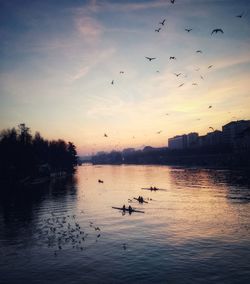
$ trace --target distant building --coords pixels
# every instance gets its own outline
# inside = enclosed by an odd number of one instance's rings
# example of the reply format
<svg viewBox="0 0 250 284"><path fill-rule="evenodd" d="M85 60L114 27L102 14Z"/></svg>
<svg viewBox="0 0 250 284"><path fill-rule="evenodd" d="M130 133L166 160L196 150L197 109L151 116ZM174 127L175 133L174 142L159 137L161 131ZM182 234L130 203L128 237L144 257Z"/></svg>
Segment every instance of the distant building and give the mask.
<svg viewBox="0 0 250 284"><path fill-rule="evenodd" d="M199 137L198 133L195 132L187 134L187 148L194 148L198 146L199 141Z"/></svg>
<svg viewBox="0 0 250 284"><path fill-rule="evenodd" d="M126 148L121 152L126 155L126 154L130 154L135 152L135 149L133 148Z"/></svg>
<svg viewBox="0 0 250 284"><path fill-rule="evenodd" d="M234 149L235 147L238 151L242 151L249 150L250 148L250 126L243 131L239 133L236 137L235 141L234 142Z"/></svg>
<svg viewBox="0 0 250 284"><path fill-rule="evenodd" d="M222 127L223 137L224 143L230 144L234 144L235 140L239 134L245 130L249 127L250 127L250 120L242 120L238 121L233 121L223 126Z"/></svg>
<svg viewBox="0 0 250 284"><path fill-rule="evenodd" d="M215 130L215 131L207 133L206 137L206 141L207 145L208 145L212 146L217 145L222 143L222 132L218 130Z"/></svg>
<svg viewBox="0 0 250 284"><path fill-rule="evenodd" d="M168 141L168 145L169 149L183 149L187 148L187 135L186 134L182 135L174 136L173 138L169 138Z"/></svg>

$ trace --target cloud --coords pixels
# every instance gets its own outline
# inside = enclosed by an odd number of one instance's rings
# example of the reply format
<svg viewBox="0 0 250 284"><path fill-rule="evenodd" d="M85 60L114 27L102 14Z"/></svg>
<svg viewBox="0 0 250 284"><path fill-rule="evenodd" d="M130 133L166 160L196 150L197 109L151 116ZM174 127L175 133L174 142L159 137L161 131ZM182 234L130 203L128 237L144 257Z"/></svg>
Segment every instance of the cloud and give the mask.
<svg viewBox="0 0 250 284"><path fill-rule="evenodd" d="M102 33L103 33L104 29L102 25L96 20L93 17L84 15L83 16L77 17L76 20L75 19L77 29L79 32L83 37L86 42L91 43L96 42L99 38Z"/></svg>
<svg viewBox="0 0 250 284"><path fill-rule="evenodd" d="M81 79L88 75L91 70L99 64L100 64L110 58L115 52L116 51L115 48L107 48L103 50L100 51L98 48L96 48L92 50L89 50L89 54L88 57L87 62L86 62L78 68L78 70L74 72L72 72L73 74L69 76L69 82L72 83L77 80Z"/></svg>
<svg viewBox="0 0 250 284"><path fill-rule="evenodd" d="M90 69L90 66L86 66L77 71L77 73L72 76L71 77L70 81L72 81L72 82L86 76L88 73Z"/></svg>

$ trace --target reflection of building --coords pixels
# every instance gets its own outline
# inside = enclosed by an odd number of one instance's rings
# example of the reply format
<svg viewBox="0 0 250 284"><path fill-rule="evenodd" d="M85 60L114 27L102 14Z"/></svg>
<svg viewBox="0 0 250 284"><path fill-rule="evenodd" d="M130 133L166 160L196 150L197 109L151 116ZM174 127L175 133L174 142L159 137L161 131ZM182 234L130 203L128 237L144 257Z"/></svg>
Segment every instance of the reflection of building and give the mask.
<svg viewBox="0 0 250 284"><path fill-rule="evenodd" d="M168 147L171 149L183 149L187 148L187 135L183 134L185 135L179 135L172 138L169 138L168 141Z"/></svg>
<svg viewBox="0 0 250 284"><path fill-rule="evenodd" d="M224 143L231 144L233 144L238 135L249 127L250 127L250 120L241 120L239 121L233 121L223 126L222 127Z"/></svg>

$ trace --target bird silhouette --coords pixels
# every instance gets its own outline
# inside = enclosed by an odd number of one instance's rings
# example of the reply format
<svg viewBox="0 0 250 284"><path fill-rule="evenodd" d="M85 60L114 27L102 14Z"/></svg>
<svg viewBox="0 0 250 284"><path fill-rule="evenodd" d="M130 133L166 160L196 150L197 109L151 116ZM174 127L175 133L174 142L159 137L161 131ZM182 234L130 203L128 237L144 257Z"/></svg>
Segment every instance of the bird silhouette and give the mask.
<svg viewBox="0 0 250 284"><path fill-rule="evenodd" d="M207 108L211 109L213 107L211 105Z"/></svg>
<svg viewBox="0 0 250 284"><path fill-rule="evenodd" d="M244 14L244 12L240 13L242 14L236 15L236 17L241 18L242 18L242 17Z"/></svg>
<svg viewBox="0 0 250 284"><path fill-rule="evenodd" d="M196 53L202 53L202 50L197 50Z"/></svg>
<svg viewBox="0 0 250 284"><path fill-rule="evenodd" d="M171 3L174 4L175 0L170 0Z"/></svg>
<svg viewBox="0 0 250 284"><path fill-rule="evenodd" d="M144 57L150 61L154 60L155 59L157 58L146 57Z"/></svg>
<svg viewBox="0 0 250 284"><path fill-rule="evenodd" d="M185 31L189 32L193 30L190 28L185 28Z"/></svg>
<svg viewBox="0 0 250 284"><path fill-rule="evenodd" d="M160 32L161 28L157 28L159 29L155 29L155 32Z"/></svg>
<svg viewBox="0 0 250 284"><path fill-rule="evenodd" d="M183 83L178 86L179 87L181 87L185 84Z"/></svg>
<svg viewBox="0 0 250 284"><path fill-rule="evenodd" d="M211 130L214 131L214 128L210 126L209 129L213 129Z"/></svg>
<svg viewBox="0 0 250 284"><path fill-rule="evenodd" d="M164 26L166 19L165 19L161 22L158 23L161 24L163 26Z"/></svg>
<svg viewBox="0 0 250 284"><path fill-rule="evenodd" d="M197 86L199 84L196 83L192 83L192 85Z"/></svg>
<svg viewBox="0 0 250 284"><path fill-rule="evenodd" d="M111 84L114 85L114 80L113 81L112 79Z"/></svg>
<svg viewBox="0 0 250 284"><path fill-rule="evenodd" d="M163 131L161 130L156 133L159 134Z"/></svg>
<svg viewBox="0 0 250 284"><path fill-rule="evenodd" d="M204 78L201 74L200 77L203 81L204 79Z"/></svg>
<svg viewBox="0 0 250 284"><path fill-rule="evenodd" d="M173 74L177 77L181 75L181 73L175 73Z"/></svg>
<svg viewBox="0 0 250 284"><path fill-rule="evenodd" d="M109 136L105 133L104 132L104 137L108 137Z"/></svg>
<svg viewBox="0 0 250 284"><path fill-rule="evenodd" d="M214 65L210 65L209 67L208 65L208 69L212 68L213 66Z"/></svg>
<svg viewBox="0 0 250 284"><path fill-rule="evenodd" d="M220 28L216 28L218 29L214 29L211 33L211 35L214 33L218 34L217 33L219 32L224 33L222 29Z"/></svg>
<svg viewBox="0 0 250 284"><path fill-rule="evenodd" d="M120 71L120 74L124 74L124 71Z"/></svg>
<svg viewBox="0 0 250 284"><path fill-rule="evenodd" d="M176 60L176 57L172 56L171 55L169 59L172 60L170 59L175 60Z"/></svg>

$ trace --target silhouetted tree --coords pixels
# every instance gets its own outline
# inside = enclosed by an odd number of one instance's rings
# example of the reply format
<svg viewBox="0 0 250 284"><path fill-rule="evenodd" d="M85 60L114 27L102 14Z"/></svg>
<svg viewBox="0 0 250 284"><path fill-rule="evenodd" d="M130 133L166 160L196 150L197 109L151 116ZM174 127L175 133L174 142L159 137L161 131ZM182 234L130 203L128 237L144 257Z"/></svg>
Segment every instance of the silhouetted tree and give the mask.
<svg viewBox="0 0 250 284"><path fill-rule="evenodd" d="M48 175L53 172L73 172L78 159L75 145L71 142L67 143L62 139L50 141L46 140L41 136L39 132L36 132L34 137L31 136L30 129L23 123L18 125L18 129L13 128L1 131L0 136L0 180L17 181L29 178L38 177L45 174Z"/></svg>

